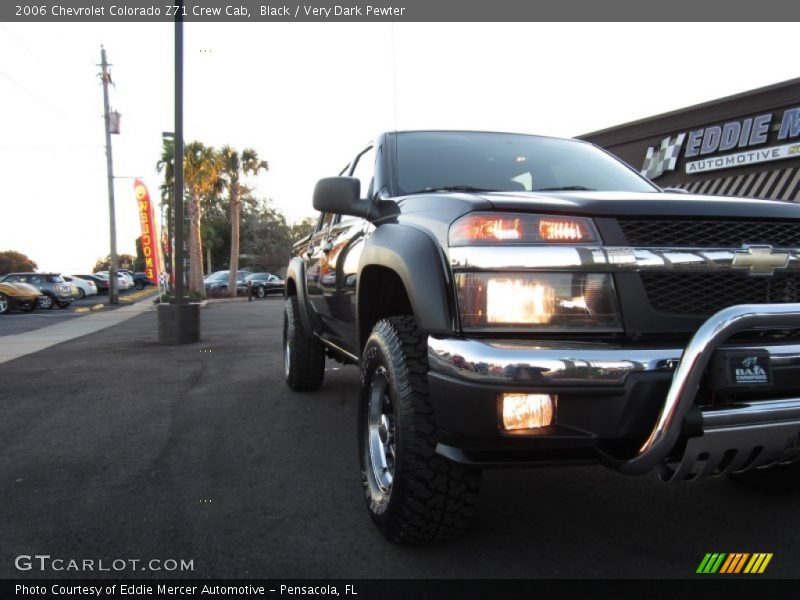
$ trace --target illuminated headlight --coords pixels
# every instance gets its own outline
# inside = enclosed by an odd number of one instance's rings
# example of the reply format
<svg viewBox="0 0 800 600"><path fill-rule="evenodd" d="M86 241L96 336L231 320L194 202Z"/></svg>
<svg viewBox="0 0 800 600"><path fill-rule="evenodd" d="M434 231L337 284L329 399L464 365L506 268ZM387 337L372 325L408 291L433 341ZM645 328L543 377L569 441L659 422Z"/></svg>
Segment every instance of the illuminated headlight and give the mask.
<svg viewBox="0 0 800 600"><path fill-rule="evenodd" d="M534 429L549 426L553 420L553 398L548 394L503 394L502 401L502 412L503 426L504 430Z"/></svg>
<svg viewBox="0 0 800 600"><path fill-rule="evenodd" d="M607 274L565 273L456 273L456 280L462 328L466 330L474 329L560 331L621 331L621 324L618 305L611 275Z"/></svg>
<svg viewBox="0 0 800 600"><path fill-rule="evenodd" d="M599 237L591 220L584 217L549 215L539 215L523 213L490 213L476 212L467 214L454 222L449 230L449 243L451 247L470 245L487 245L575 243L585 244L599 242Z"/></svg>

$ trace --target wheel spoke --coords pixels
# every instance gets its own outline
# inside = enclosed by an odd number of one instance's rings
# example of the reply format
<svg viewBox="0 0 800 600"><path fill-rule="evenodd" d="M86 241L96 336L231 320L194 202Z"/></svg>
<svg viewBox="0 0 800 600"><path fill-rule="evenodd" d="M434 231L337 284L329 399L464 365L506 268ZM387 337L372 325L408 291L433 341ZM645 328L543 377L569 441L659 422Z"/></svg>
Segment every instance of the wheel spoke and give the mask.
<svg viewBox="0 0 800 600"><path fill-rule="evenodd" d="M389 384L386 372L383 367L379 367L373 375L368 398L368 431L367 442L372 474L378 487L386 494L390 491L393 479L395 462L394 443L394 430L393 415L389 391Z"/></svg>

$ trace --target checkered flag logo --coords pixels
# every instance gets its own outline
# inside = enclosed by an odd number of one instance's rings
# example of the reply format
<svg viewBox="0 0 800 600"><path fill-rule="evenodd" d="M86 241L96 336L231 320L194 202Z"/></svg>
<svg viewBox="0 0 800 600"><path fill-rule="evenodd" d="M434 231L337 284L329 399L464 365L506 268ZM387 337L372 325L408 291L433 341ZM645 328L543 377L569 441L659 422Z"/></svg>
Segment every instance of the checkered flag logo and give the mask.
<svg viewBox="0 0 800 600"><path fill-rule="evenodd" d="M641 174L650 179L654 179L659 177L668 171L675 170L678 157L686 134L682 133L673 138L667 137L662 140L659 146L653 146L648 148L642 169Z"/></svg>

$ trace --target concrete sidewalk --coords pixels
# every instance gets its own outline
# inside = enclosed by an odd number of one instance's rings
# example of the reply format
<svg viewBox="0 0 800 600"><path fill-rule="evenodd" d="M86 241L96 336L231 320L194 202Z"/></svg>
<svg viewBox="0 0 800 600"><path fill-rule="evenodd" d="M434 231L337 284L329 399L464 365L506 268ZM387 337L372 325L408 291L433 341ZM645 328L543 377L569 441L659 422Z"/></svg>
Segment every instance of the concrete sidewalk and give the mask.
<svg viewBox="0 0 800 600"><path fill-rule="evenodd" d="M0 346L0 364L24 356L34 353L55 345L119 324L148 310L155 307L151 298L126 306L121 307L112 311L104 311L18 334L2 336Z"/></svg>

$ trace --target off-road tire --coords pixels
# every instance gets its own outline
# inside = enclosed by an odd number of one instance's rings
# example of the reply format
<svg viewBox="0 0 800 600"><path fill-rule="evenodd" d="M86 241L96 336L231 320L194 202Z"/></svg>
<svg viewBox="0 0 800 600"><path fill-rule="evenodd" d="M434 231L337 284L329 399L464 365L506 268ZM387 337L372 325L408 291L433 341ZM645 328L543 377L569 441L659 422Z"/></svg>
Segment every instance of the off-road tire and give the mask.
<svg viewBox="0 0 800 600"><path fill-rule="evenodd" d="M787 493L800 488L800 460L788 464L775 466L764 469L756 469L737 474L731 475L731 479L738 483L757 490L771 494Z"/></svg>
<svg viewBox="0 0 800 600"><path fill-rule="evenodd" d="M307 336L304 330L300 314L299 304L297 296L289 296L285 304L283 344L285 380L289 388L295 391L313 391L319 389L323 382L325 370L325 355L323 346L317 341Z"/></svg>
<svg viewBox="0 0 800 600"><path fill-rule="evenodd" d="M437 432L428 393L427 375L428 371L426 337L419 331L413 316L398 316L378 321L365 345L362 363L358 429L363 488L369 513L373 521L388 540L394 543L427 543L457 538L470 527L478 500L481 474L480 470L463 466L436 454ZM386 381L393 417L393 479L387 493L379 487L370 455L369 434L370 395L376 372Z"/></svg>

